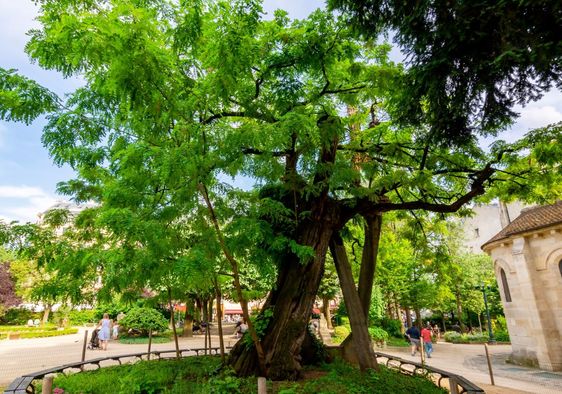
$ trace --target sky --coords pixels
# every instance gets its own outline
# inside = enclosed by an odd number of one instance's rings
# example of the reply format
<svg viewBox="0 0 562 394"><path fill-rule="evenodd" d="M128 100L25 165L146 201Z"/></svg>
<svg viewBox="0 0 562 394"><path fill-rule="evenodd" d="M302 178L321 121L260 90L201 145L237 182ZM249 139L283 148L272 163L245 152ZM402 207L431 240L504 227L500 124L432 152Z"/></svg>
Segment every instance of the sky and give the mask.
<svg viewBox="0 0 562 394"><path fill-rule="evenodd" d="M44 211L58 201L67 198L56 194L56 183L74 178L74 172L67 166L59 167L55 166L41 142L42 129L46 120L42 118L27 126L22 124L0 121L0 219L8 221L16 220L23 222L36 220L38 214ZM57 72L44 70L32 63L23 50L28 38L25 32L37 26L35 19L38 10L32 0L0 0L0 67L7 69L14 68L21 74L33 79L60 95L73 90L81 84L79 79L64 79ZM519 107L515 109L521 116L513 127L500 137L510 142L522 136L526 131L562 120L562 93L558 91L550 91L539 101L529 104L524 108ZM270 15L274 9L282 8L288 11L290 16L296 18L303 18L318 7L323 7L324 0L264 0L264 8Z"/></svg>

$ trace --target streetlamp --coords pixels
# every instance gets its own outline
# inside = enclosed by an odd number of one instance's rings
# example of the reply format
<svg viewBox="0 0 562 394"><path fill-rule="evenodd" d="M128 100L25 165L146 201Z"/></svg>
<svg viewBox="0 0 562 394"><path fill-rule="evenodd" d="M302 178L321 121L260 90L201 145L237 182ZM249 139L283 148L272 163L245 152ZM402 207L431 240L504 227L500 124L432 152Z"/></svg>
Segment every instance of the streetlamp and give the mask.
<svg viewBox="0 0 562 394"><path fill-rule="evenodd" d="M483 284L480 285L479 288L483 293L483 295L485 307L487 319L488 332L489 336L489 340L488 342L492 344L496 342L494 338L493 332L492 330L490 314L488 306L486 288L486 287L488 287Z"/></svg>

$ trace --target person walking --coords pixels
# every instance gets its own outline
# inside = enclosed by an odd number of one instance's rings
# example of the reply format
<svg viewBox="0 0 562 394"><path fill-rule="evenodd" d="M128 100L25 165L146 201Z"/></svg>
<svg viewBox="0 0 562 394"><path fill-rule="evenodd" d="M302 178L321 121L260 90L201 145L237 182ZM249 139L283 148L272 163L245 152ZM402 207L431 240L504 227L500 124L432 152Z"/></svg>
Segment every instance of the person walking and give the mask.
<svg viewBox="0 0 562 394"><path fill-rule="evenodd" d="M421 336L423 340L424 348L426 354L428 358L431 358L431 355L433 351L432 342L432 337L431 326L429 325L425 327L424 327L421 332Z"/></svg>
<svg viewBox="0 0 562 394"><path fill-rule="evenodd" d="M103 318L99 322L96 329L100 328L99 329L98 337L100 341L102 350L107 350L108 342L111 336L111 331L112 321L109 317L108 313L104 313Z"/></svg>
<svg viewBox="0 0 562 394"><path fill-rule="evenodd" d="M416 350L419 349L420 345L420 332L418 328L414 325L412 325L406 332L405 334L408 338L410 342L411 346L411 355L415 357Z"/></svg>

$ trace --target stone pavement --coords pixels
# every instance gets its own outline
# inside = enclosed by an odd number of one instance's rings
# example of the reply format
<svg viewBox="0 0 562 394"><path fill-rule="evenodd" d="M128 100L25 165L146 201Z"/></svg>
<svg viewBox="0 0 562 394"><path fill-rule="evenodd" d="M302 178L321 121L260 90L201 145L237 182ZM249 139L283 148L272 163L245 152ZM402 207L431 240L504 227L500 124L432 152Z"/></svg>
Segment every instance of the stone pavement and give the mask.
<svg viewBox="0 0 562 394"><path fill-rule="evenodd" d="M434 346L435 351L432 358L427 360L429 365L463 376L491 393L521 393L554 394L562 393L562 373L544 371L504 363L510 351L510 345L496 345L490 347L492 358L496 387L488 386L490 383L483 345L459 345L440 342ZM25 373L32 372L80 360L84 333L82 328L78 334L59 337L0 341L0 387L6 386L15 378ZM86 359L115 355L147 351L147 345L126 345L111 341L107 351L95 350L87 350ZM201 335L196 335L192 338L179 338L180 348L192 348L203 347L205 338ZM411 357L408 348L386 348L382 352L419 362L419 356ZM152 350L174 350L174 342L153 345ZM225 335L225 346L232 346L237 340ZM212 335L212 346L218 346L219 342L217 335ZM225 327L225 332L232 333L233 327ZM108 362L101 365L111 365L115 362Z"/></svg>
<svg viewBox="0 0 562 394"><path fill-rule="evenodd" d="M496 386L505 388L504 393L514 393L516 389L522 392L544 394L557 394L562 393L562 373L545 371L513 365L505 362L511 350L511 345L495 345L489 347L492 358L492 365ZM431 359L427 359L427 364L462 376L478 385L490 385L490 379L483 345L465 345L440 342L434 345L434 352ZM397 356L409 360L420 361L419 354L414 357L410 355L409 348L387 348L381 352ZM486 390L492 386L485 386ZM495 392L502 392L501 389Z"/></svg>
<svg viewBox="0 0 562 394"><path fill-rule="evenodd" d="M78 334L46 338L7 340L0 341L0 387L7 386L15 378L25 373L35 372L68 363L80 361L85 330L81 328ZM121 344L115 341L110 341L107 351L97 350L86 350L86 360L100 357L141 352L147 352L147 344L137 345L131 345ZM196 335L191 338L179 338L179 348L204 348L204 335ZM152 350L170 350L175 349L174 341L166 343L152 345ZM225 335L225 346L233 346L237 340ZM219 347L219 339L217 335L211 335L211 343L213 347ZM101 363L103 366L116 364L116 362L110 361ZM229 326L224 332L230 333L234 330Z"/></svg>

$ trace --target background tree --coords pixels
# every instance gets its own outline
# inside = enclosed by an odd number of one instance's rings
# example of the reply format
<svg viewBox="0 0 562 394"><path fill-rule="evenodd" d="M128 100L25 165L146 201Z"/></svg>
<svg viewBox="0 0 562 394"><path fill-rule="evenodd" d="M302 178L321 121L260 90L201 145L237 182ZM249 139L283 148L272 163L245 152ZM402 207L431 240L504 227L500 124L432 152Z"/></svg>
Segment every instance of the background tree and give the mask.
<svg viewBox="0 0 562 394"><path fill-rule="evenodd" d="M513 106L537 100L551 87L562 88L562 34L558 28L562 23L562 4L549 0L520 0L466 2L438 0L426 0L413 3L396 0L328 0L330 7L339 10L360 33L373 38L384 32L391 34L408 60L409 72L405 81L407 93L399 97L401 112L399 119L408 123L429 124L435 141L445 136L450 142L457 143L473 138L475 134L495 134L510 124L516 115Z"/></svg>

